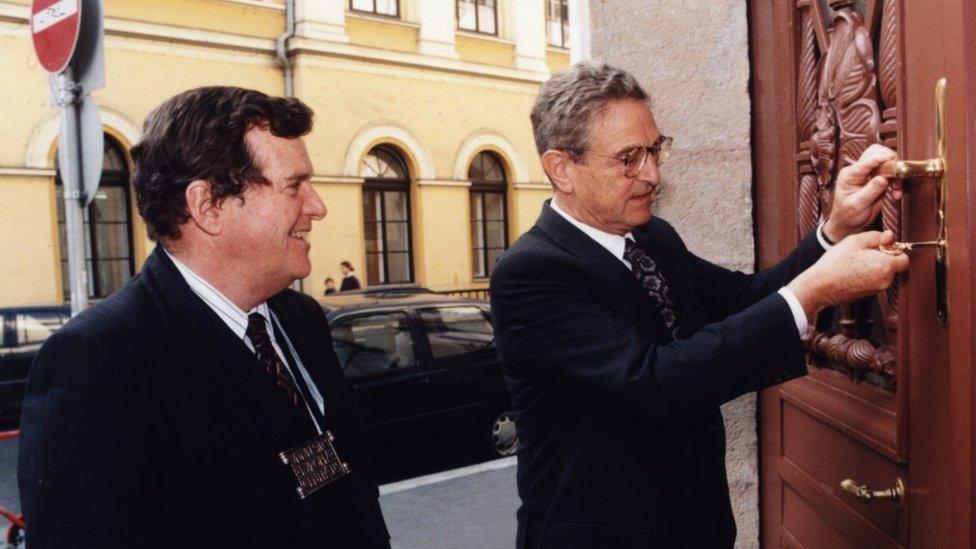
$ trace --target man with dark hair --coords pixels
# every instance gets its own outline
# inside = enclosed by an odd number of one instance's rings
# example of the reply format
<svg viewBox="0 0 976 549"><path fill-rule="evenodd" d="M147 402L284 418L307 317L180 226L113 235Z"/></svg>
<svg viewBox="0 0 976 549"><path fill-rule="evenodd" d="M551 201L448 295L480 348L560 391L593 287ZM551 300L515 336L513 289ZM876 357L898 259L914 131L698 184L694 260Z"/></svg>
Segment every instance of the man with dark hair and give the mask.
<svg viewBox="0 0 976 549"><path fill-rule="evenodd" d="M861 232L877 217L888 181L868 176L878 164L895 156L890 150L874 146L837 176L831 217L779 264L754 276L730 271L692 255L670 224L652 216L651 205L661 178L658 166L667 159L672 139L661 134L646 102L647 96L632 75L598 62L583 62L550 79L541 88L531 115L538 153L555 192L535 224L499 261L491 278L491 298L497 345L517 416L519 509L517 543L518 548L731 548L736 536L725 471L725 432L719 406L735 397L806 374L802 339L809 321L821 308L883 291L908 264L907 256L883 254L879 247L892 244L892 233ZM901 189L890 187L893 198L900 197Z"/></svg>
<svg viewBox="0 0 976 549"><path fill-rule="evenodd" d="M354 269L349 261L342 261L340 264L340 269L343 274L343 278L340 287L339 292L361 289L361 285L359 280L354 273Z"/></svg>
<svg viewBox="0 0 976 549"><path fill-rule="evenodd" d="M131 150L135 163L133 179L139 210L157 246L139 274L114 295L78 316L45 343L32 367L23 409L18 481L30 547L332 547L387 548L390 543L378 503L378 491L368 472L363 431L353 397L339 369L323 312L312 298L287 289L291 282L310 274L308 232L327 210L310 183L313 171L302 137L312 129L312 111L300 101L239 88L209 87L187 91L168 100L148 115L142 141Z"/></svg>

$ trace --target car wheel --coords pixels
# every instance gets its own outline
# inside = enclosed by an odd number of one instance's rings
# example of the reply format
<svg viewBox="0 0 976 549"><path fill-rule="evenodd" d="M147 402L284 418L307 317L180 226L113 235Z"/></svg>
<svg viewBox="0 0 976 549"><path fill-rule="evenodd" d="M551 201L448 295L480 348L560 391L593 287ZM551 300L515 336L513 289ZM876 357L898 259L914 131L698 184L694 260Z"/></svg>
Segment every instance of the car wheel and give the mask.
<svg viewBox="0 0 976 549"><path fill-rule="evenodd" d="M518 445L515 422L515 415L510 411L506 411L499 415L495 420L491 429L491 435L492 445L496 453L501 456L508 456L515 455L518 449Z"/></svg>

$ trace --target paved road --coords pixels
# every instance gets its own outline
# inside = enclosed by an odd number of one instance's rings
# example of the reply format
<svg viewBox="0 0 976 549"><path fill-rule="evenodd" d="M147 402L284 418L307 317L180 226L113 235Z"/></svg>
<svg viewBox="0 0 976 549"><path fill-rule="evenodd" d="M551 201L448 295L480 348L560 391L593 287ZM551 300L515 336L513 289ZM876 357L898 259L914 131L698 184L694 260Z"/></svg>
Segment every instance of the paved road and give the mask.
<svg viewBox="0 0 976 549"><path fill-rule="evenodd" d="M515 481L515 458L507 458L451 472L382 486L380 499L394 549L492 549L512 548L515 544L515 513L518 503Z"/></svg>
<svg viewBox="0 0 976 549"><path fill-rule="evenodd" d="M414 440L409 446L384 448L377 460L385 469L379 473L382 481L388 483L381 486L381 504L396 549L509 548L514 546L515 519L514 514L518 504L515 486L514 458L487 461L483 447L457 438L443 437L437 443L426 441L420 445ZM16 482L17 440L0 440L0 506L19 512ZM5 530L7 522L0 517L0 534ZM0 549L6 549L6 544L0 541Z"/></svg>

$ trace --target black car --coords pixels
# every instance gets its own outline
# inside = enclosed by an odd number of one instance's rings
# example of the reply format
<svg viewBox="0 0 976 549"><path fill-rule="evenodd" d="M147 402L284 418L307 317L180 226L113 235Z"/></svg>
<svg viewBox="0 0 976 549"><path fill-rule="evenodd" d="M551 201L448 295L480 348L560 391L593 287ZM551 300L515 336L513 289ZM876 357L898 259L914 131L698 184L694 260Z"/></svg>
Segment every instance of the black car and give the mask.
<svg viewBox="0 0 976 549"><path fill-rule="evenodd" d="M413 286L401 287L384 287L330 295L321 301L330 325L335 350L345 375L353 387L371 446L418 436L451 431L473 433L480 437L500 455L512 455L516 450L514 419L495 346L488 302L438 294Z"/></svg>
<svg viewBox="0 0 976 549"><path fill-rule="evenodd" d="M35 306L28 307L0 308L0 429L15 427L19 422L26 382L31 363L43 342L70 319L70 309L65 306Z"/></svg>

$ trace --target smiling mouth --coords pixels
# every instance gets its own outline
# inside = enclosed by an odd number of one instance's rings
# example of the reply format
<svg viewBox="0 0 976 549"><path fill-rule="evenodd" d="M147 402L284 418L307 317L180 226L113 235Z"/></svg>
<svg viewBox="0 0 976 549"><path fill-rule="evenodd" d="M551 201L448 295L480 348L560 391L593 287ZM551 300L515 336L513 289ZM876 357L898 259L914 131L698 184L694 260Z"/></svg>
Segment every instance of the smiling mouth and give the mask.
<svg viewBox="0 0 976 549"><path fill-rule="evenodd" d="M309 231L294 231L289 233L289 237L294 238L301 240L306 241Z"/></svg>

